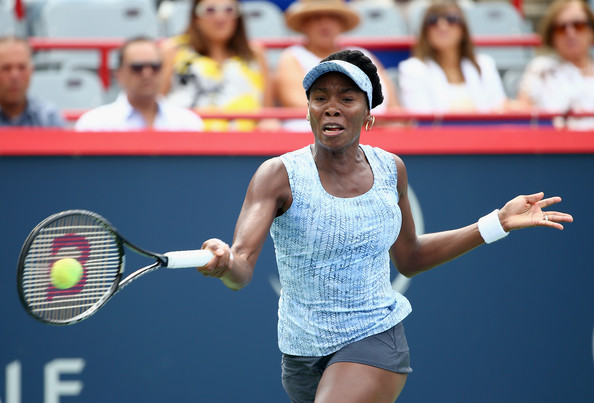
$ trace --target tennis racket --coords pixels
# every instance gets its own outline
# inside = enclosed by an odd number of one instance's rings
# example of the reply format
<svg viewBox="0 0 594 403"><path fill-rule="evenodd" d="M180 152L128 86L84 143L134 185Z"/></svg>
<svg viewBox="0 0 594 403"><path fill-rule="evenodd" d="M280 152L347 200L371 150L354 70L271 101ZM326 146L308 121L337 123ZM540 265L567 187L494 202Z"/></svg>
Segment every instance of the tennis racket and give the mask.
<svg viewBox="0 0 594 403"><path fill-rule="evenodd" d="M131 282L144 275L162 267L173 269L205 266L213 256L210 251L204 250L174 251L161 254L155 253L139 248L128 241L104 218L94 212L83 210L68 210L50 216L37 225L31 232L24 243L18 261L17 282L18 292L22 303L27 312L41 322L57 325L73 324L89 317L99 310L109 299ZM82 273L76 284L68 288L57 288L51 278L52 267L59 259L75 259L82 267ZM125 247L142 255L155 259L155 263L139 269L122 279L125 262Z"/></svg>

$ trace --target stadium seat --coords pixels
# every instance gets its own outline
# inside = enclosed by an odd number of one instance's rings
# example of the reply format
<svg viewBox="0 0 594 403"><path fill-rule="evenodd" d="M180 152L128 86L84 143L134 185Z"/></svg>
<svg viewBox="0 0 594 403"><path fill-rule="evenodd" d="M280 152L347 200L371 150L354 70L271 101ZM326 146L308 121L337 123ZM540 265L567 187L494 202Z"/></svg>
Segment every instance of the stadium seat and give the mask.
<svg viewBox="0 0 594 403"><path fill-rule="evenodd" d="M385 70L389 78L392 82L394 86L397 90L397 94L400 94L399 73L398 67L396 66L390 66L392 67L387 67Z"/></svg>
<svg viewBox="0 0 594 403"><path fill-rule="evenodd" d="M502 75L502 83L505 91L508 98L515 99L517 95L519 87L520 82L524 73L524 69L520 69L512 68L514 69L509 69L505 71Z"/></svg>
<svg viewBox="0 0 594 403"><path fill-rule="evenodd" d="M495 35L503 37L507 35L514 35L515 36L531 32L531 30L526 22L513 5L508 2L498 1L492 2L484 2L476 3L474 7L467 8L465 11L471 34L479 36L488 35ZM499 70L503 71L511 68L515 69L524 68L534 55L534 49L530 47L514 47L478 47L476 51L490 55L494 58Z"/></svg>
<svg viewBox="0 0 594 403"><path fill-rule="evenodd" d="M141 35L156 38L158 37L158 22L154 0L47 0L42 9L34 36L53 38L128 38ZM99 62L99 54L95 51L49 51L37 53L35 60L37 64L59 64L66 63L71 66L96 69ZM117 63L116 55L112 54L110 58L110 67L114 68Z"/></svg>
<svg viewBox="0 0 594 403"><path fill-rule="evenodd" d="M169 37L179 35L184 32L188 25L189 19L191 2L188 0L179 0L175 1L171 0L167 0L160 3L157 15L160 22L160 35L163 37Z"/></svg>
<svg viewBox="0 0 594 403"><path fill-rule="evenodd" d="M388 76L393 83L396 88L398 88L399 84L398 78L399 76L399 71L397 66L390 66L392 67L387 67L385 70Z"/></svg>
<svg viewBox="0 0 594 403"><path fill-rule="evenodd" d="M26 26L24 21L19 21L16 17L12 8L5 4L0 0L0 36L23 36L26 32Z"/></svg>
<svg viewBox="0 0 594 403"><path fill-rule="evenodd" d="M104 103L104 91L101 82L96 74L87 71L75 70L47 70L45 71L36 71L32 76L29 93L45 100L52 102L61 109L87 109L99 106Z"/></svg>
<svg viewBox="0 0 594 403"><path fill-rule="evenodd" d="M286 25L283 11L277 5L270 1L242 1L241 6L242 12L246 27L248 39L279 38L286 37L293 34L291 30L286 27ZM266 53L266 58L270 69L275 71L282 49L268 49Z"/></svg>
<svg viewBox="0 0 594 403"><path fill-rule="evenodd" d="M363 37L384 36L403 36L408 33L407 24L405 19L396 5L388 5L363 2L351 2L350 4L359 14L361 21L359 25L351 31L345 33L346 36L358 36Z"/></svg>
<svg viewBox="0 0 594 403"><path fill-rule="evenodd" d="M279 38L288 36L288 30L286 26L283 12L277 5L270 1L242 1L241 6L243 16L246 26L247 34L250 39L267 38Z"/></svg>
<svg viewBox="0 0 594 403"><path fill-rule="evenodd" d="M422 0L417 0L410 2L406 9L406 14L407 28L409 35L412 35L416 37L419 35L423 16L425 11L428 6L429 2Z"/></svg>
<svg viewBox="0 0 594 403"><path fill-rule="evenodd" d="M30 35L34 36L42 32L44 30L41 26L41 15L43 8L47 2L52 0L23 0L25 4L26 10L27 28Z"/></svg>

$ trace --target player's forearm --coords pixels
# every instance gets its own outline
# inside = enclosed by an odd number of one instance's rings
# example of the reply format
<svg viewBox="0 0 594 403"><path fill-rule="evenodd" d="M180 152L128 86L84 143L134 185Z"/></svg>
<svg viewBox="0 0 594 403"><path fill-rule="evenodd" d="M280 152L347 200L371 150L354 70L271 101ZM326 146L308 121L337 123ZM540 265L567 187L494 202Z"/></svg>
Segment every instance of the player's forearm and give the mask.
<svg viewBox="0 0 594 403"><path fill-rule="evenodd" d="M454 259L481 245L484 241L479 232L476 224L472 224L458 229L422 235L418 238L418 242L406 260L402 262L398 266L398 270L407 277L411 277Z"/></svg>

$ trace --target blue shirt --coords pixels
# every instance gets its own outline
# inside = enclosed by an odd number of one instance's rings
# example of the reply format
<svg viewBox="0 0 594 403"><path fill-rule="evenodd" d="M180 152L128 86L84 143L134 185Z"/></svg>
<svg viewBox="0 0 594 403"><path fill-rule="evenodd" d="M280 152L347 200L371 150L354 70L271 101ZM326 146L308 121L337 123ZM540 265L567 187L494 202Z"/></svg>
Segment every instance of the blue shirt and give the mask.
<svg viewBox="0 0 594 403"><path fill-rule="evenodd" d="M65 123L58 108L52 104L41 100L35 97L29 96L27 98L27 106L21 115L12 119L5 115L0 105L0 127L4 126L21 127L25 126L32 127L48 127L63 128Z"/></svg>
<svg viewBox="0 0 594 403"><path fill-rule="evenodd" d="M309 146L279 157L287 169L293 198L290 208L282 215L275 219L271 228L282 290L279 305L278 337L280 350L286 354L302 356L323 356L333 353L348 344L389 329L404 319L412 310L407 299L392 288L390 277L390 263L389 250L398 237L402 219L398 203L397 172L394 156L380 149L361 145L374 174L373 187L364 194L350 198L340 198L328 194L323 187Z"/></svg>

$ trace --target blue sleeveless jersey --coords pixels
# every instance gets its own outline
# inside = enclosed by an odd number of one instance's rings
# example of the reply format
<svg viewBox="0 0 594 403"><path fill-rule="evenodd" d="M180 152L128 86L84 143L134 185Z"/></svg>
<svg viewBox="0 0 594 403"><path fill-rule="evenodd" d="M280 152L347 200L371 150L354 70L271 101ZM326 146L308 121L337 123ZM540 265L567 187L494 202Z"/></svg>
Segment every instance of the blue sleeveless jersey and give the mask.
<svg viewBox="0 0 594 403"><path fill-rule="evenodd" d="M274 220L271 228L282 290L279 302L279 319L278 326L279 348L285 354L304 356L322 356L330 354L351 343L384 331L399 323L411 312L411 305L405 297L393 290L391 285L389 249L397 239L400 230L402 217L398 203L397 170L393 155L378 148L361 145L373 172L374 180L372 188L364 194L350 198L340 198L328 194L322 186L310 147L279 156L287 169L293 200L291 206L285 213Z"/></svg>

